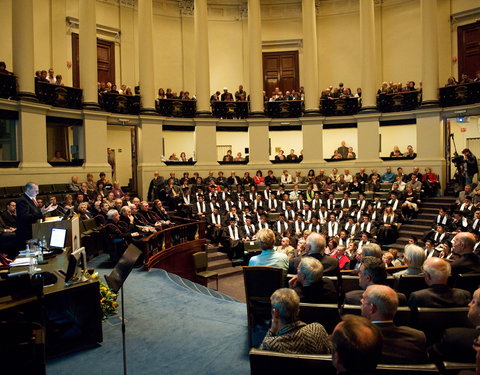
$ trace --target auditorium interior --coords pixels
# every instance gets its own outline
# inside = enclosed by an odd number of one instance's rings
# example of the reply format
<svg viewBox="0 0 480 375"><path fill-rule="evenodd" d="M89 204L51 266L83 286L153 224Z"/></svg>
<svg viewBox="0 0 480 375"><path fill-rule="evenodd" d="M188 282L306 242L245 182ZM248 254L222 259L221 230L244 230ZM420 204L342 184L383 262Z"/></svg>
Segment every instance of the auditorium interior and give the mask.
<svg viewBox="0 0 480 375"><path fill-rule="evenodd" d="M437 176L439 189L433 196L451 204L461 188L452 188L459 172L453 158L467 148L480 157L480 8L478 0L1 0L0 22L4 35L0 40L0 61L6 64L0 72L0 211L4 211L11 200L18 197L27 181L53 188L44 197L60 192L63 199L69 188L56 190L56 186L70 184L74 175L83 183L91 173L96 181L101 172L134 196L147 201L152 178L157 171L167 180L169 176L198 175L203 178L221 171L226 176L273 172L278 179L286 170L306 176L309 170L327 172L349 170L354 176L362 168L383 174L387 168L409 174L417 167L422 174L428 167ZM147 367L147 354L137 351L129 359L135 373L152 374L155 368L176 373L254 373L267 364L255 362L259 369L250 368L246 308L234 298L202 289L202 297L194 295L195 286L178 286L183 282L164 272L152 276L133 270L132 292L127 291L127 307L147 316L140 303L145 299L166 315L178 310L188 320L180 293L187 293L185 300L200 307L194 324L182 327L182 321L168 322L186 338L212 314L221 326L208 322L201 330L207 345L200 351L201 340L186 345L192 357L183 353L182 337L175 337L165 355L177 360L164 358ZM96 372L93 362L105 358L96 371L121 371L121 341L119 325L107 321L104 325L104 347L47 361L47 374ZM141 292L156 293L151 281L165 282L165 292L171 299L168 304L140 297ZM241 343L222 361L211 353L224 349L213 334L218 329L226 336L226 345L235 346L236 336ZM158 342L149 344L160 352L170 339L160 327L153 327ZM152 323L130 316L131 322L137 321L138 327L127 327L139 337ZM151 253L149 267L156 269L169 261ZM215 99L215 93L231 93L232 100ZM149 342L130 341L147 352ZM237 284L244 285L240 267L236 267ZM187 364L207 358L211 365ZM113 359L105 345L116 345ZM229 315L236 329L227 328ZM297 156L294 161L288 159L291 149ZM349 148L342 157L339 149L345 146ZM227 295L231 285L219 289ZM215 307L226 316L216 316ZM209 306L208 297L218 299ZM438 202L425 207L441 207ZM225 276L219 283L229 283ZM108 361L118 361L114 368ZM406 154L411 148L415 156Z"/></svg>

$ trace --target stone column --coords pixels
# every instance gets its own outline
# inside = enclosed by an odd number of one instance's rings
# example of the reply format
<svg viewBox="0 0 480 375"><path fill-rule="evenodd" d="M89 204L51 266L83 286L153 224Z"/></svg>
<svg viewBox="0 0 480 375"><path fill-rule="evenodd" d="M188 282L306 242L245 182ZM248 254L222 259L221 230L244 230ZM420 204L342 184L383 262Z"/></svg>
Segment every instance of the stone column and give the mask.
<svg viewBox="0 0 480 375"><path fill-rule="evenodd" d="M213 119L196 119L195 134L195 158L197 161L196 166L208 166L208 168L214 167L218 167L217 159L216 138L216 127L217 121Z"/></svg>
<svg viewBox="0 0 480 375"><path fill-rule="evenodd" d="M249 57L250 104L251 116L264 116L264 111L263 93L262 48L261 25L261 15L260 0L248 0L248 35Z"/></svg>
<svg viewBox="0 0 480 375"><path fill-rule="evenodd" d="M147 116L140 116L140 123L137 129L137 154L138 158L137 173L137 184L138 190L142 197L146 198L147 196L149 184L154 171L164 167L164 165L161 161L161 156L164 152L162 145L163 137L163 119L159 117Z"/></svg>
<svg viewBox="0 0 480 375"><path fill-rule="evenodd" d="M438 106L438 73L439 75L438 50L437 21L437 0L421 0L421 16L422 38L422 106Z"/></svg>
<svg viewBox="0 0 480 375"><path fill-rule="evenodd" d="M20 98L25 100L38 101L35 95L34 70L34 50L33 7L33 0L20 0L16 1L12 1L12 27L13 61L13 72L17 77L19 90L18 94Z"/></svg>
<svg viewBox="0 0 480 375"><path fill-rule="evenodd" d="M305 91L305 115L318 115L319 111L318 78L318 62L317 41L316 18L315 0L302 0L302 7L303 29L303 77L302 81Z"/></svg>
<svg viewBox="0 0 480 375"><path fill-rule="evenodd" d="M269 164L269 120L263 119L248 119L249 145L249 167L257 165L264 165L258 168L265 168L264 166Z"/></svg>
<svg viewBox="0 0 480 375"><path fill-rule="evenodd" d="M101 170L107 173L111 168L108 163L107 158L107 115L105 112L84 110L84 117L83 132L84 138L83 142L84 148L85 168L91 170Z"/></svg>
<svg viewBox="0 0 480 375"><path fill-rule="evenodd" d="M24 102L19 109L18 138L19 151L18 155L21 162L20 167L23 174L28 175L33 172L30 168L35 170L41 168L51 168L47 162L48 158L47 152L46 107L38 104Z"/></svg>
<svg viewBox="0 0 480 375"><path fill-rule="evenodd" d="M379 117L375 114L365 116L358 117L357 138L358 142L357 161L364 164L373 163L379 164L379 151L380 147L379 126Z"/></svg>
<svg viewBox="0 0 480 375"><path fill-rule="evenodd" d="M195 51L195 78L197 103L197 115L206 117L211 115L210 106L210 88L209 53L208 33L207 0L195 0L194 17L194 29Z"/></svg>
<svg viewBox="0 0 480 375"><path fill-rule="evenodd" d="M316 164L324 162L323 157L323 122L318 119L311 119L301 118L302 125L303 143L303 164L314 163ZM308 93L306 90L306 96Z"/></svg>
<svg viewBox="0 0 480 375"><path fill-rule="evenodd" d="M98 89L97 84L98 80L97 65L97 47L96 24L96 0L83 0L79 2L79 59L80 85L83 90L83 107L90 109L98 109Z"/></svg>
<svg viewBox="0 0 480 375"><path fill-rule="evenodd" d="M139 64L140 68L139 72L140 90L142 108L141 112L145 114L156 114L155 109L155 85L154 72L153 39L153 11L152 0L138 0L138 16L139 48Z"/></svg>
<svg viewBox="0 0 480 375"><path fill-rule="evenodd" d="M374 0L360 0L360 33L361 41L360 45L361 55L360 59L362 66L361 70L362 104L362 110L371 111L376 111L376 61L375 36Z"/></svg>

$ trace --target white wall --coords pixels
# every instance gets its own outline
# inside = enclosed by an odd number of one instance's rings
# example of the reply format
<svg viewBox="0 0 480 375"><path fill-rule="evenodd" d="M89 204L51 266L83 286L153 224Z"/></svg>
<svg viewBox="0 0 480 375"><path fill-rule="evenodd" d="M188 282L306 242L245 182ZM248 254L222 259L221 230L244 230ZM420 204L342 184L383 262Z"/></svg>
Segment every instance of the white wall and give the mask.
<svg viewBox="0 0 480 375"><path fill-rule="evenodd" d="M341 146L341 142L345 141L347 147L353 147L354 152L356 153L356 157L359 158L358 151L357 128L343 128L339 129L323 129L323 158L327 159L332 157L334 150Z"/></svg>
<svg viewBox="0 0 480 375"><path fill-rule="evenodd" d="M271 143L271 151L270 158L273 160L276 154L275 148L280 147L284 152L286 156L290 153L290 149L294 149L296 155L299 155L301 150L303 149L303 135L301 131L270 131L269 136Z"/></svg>
<svg viewBox="0 0 480 375"><path fill-rule="evenodd" d="M167 160L172 153L176 153L177 157L180 157L181 152L185 152L187 159L193 156L195 148L195 135L193 131L184 132L182 131L162 131L163 136L165 151L165 157Z"/></svg>
<svg viewBox="0 0 480 375"><path fill-rule="evenodd" d="M249 146L248 132L216 132L216 145L231 145L232 154L235 158L238 152L241 152L243 157L245 157L245 148L248 148Z"/></svg>
<svg viewBox="0 0 480 375"><path fill-rule="evenodd" d="M468 118L468 122L462 123L457 123L456 119L454 118L449 119L451 132L454 134L454 138L458 153L460 154L463 149L467 147L467 139L472 138L480 138L480 116L472 116ZM452 143L452 154L455 150ZM479 158L480 158L480 155L475 155Z"/></svg>
<svg viewBox="0 0 480 375"><path fill-rule="evenodd" d="M388 157L393 149L393 146L397 145L402 153L406 151L408 145L412 145L415 151L417 150L416 143L416 125L383 126L380 127L379 132L381 136L381 145L380 156L384 157Z"/></svg>
<svg viewBox="0 0 480 375"><path fill-rule="evenodd" d="M116 172L116 180L119 181L121 186L128 185L129 180L132 176L132 164L131 141L131 131L132 127L128 126L123 126L107 125L107 147L115 150ZM99 152L104 152L107 158L107 150L99 150Z"/></svg>

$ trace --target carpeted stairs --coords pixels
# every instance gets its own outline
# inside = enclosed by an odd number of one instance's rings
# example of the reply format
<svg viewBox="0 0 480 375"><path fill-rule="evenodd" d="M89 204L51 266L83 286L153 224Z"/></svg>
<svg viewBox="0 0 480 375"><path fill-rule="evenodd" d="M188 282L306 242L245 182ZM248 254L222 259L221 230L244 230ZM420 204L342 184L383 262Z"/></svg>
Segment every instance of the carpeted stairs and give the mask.
<svg viewBox="0 0 480 375"><path fill-rule="evenodd" d="M441 207L445 207L448 209L451 204L455 201L455 197L447 196L443 196L441 197L437 197L427 198L422 201L422 204L417 216L411 223L402 224L399 231L399 236L395 244L389 247L403 251L404 247L408 242L411 236L415 236L423 246L423 241L421 241L424 236L431 228L435 217Z"/></svg>

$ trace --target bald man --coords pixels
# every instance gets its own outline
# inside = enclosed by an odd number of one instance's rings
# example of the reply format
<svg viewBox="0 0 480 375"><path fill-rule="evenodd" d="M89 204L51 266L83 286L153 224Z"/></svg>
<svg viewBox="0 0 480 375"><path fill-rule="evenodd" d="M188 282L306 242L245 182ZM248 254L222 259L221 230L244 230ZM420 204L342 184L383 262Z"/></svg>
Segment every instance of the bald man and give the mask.
<svg viewBox="0 0 480 375"><path fill-rule="evenodd" d="M437 359L441 361L448 361L470 363L474 363L476 354L472 347L473 340L477 338L480 334L480 289L477 289L474 293L469 305L468 319L475 328L447 328L444 333L442 339L431 348L430 354L433 359Z"/></svg>
<svg viewBox="0 0 480 375"><path fill-rule="evenodd" d="M428 362L426 346L426 338L424 333L418 330L404 326L397 327L393 322L398 306L398 297L396 292L390 287L383 285L372 285L364 291L361 303L361 309L362 315L368 319L379 328L383 336L383 348L382 352L381 363L394 364L402 364L408 362L409 364L426 363Z"/></svg>
<svg viewBox="0 0 480 375"><path fill-rule="evenodd" d="M418 307L433 307L437 308L460 307L468 306L471 296L469 291L456 288L452 288L447 285L448 279L451 274L451 266L447 261L441 258L430 258L425 261L423 266L425 283L430 287L411 293L408 304L412 310Z"/></svg>
<svg viewBox="0 0 480 375"><path fill-rule="evenodd" d="M480 273L480 257L474 253L475 240L475 236L471 233L467 232L460 232L454 237L453 242L452 252L455 257L455 261L451 263L452 274L455 276L459 274L470 273Z"/></svg>

